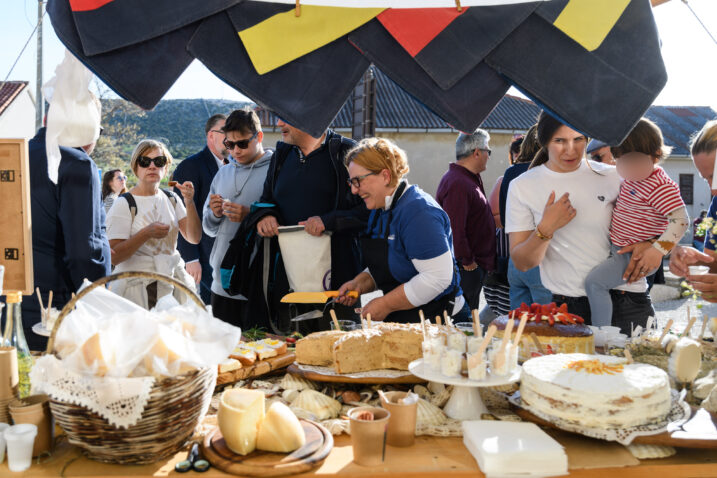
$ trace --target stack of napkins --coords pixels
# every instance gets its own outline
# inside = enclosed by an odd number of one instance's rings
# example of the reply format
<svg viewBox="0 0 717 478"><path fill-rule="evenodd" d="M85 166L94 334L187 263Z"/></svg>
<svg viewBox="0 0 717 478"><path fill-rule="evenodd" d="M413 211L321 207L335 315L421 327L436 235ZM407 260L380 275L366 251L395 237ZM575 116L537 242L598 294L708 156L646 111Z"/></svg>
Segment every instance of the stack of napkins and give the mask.
<svg viewBox="0 0 717 478"><path fill-rule="evenodd" d="M560 444L533 423L500 421L463 421L463 431L464 443L476 460L481 470L488 478L509 477L543 477L564 475L568 473L568 462L566 453Z"/></svg>

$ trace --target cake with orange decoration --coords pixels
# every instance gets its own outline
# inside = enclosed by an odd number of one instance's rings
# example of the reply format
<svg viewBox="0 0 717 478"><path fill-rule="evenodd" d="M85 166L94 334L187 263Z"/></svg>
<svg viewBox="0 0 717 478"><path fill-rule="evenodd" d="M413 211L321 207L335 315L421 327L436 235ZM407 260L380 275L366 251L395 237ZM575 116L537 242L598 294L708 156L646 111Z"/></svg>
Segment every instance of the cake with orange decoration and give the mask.
<svg viewBox="0 0 717 478"><path fill-rule="evenodd" d="M600 355L578 354L556 354L532 358L522 365L520 393L522 402L542 416L553 417L584 426L596 428L626 428L661 421L668 415L671 405L671 399L668 375L664 371L651 365L635 363L629 364L624 358Z"/></svg>
<svg viewBox="0 0 717 478"><path fill-rule="evenodd" d="M520 342L519 357L523 362L540 352L531 337L531 333L536 336L542 347L544 353L584 353L591 354L595 352L593 334L591 329L584 324L584 319L568 312L566 303L558 306L554 303L546 304L533 304L529 306L524 303L519 308L511 311L509 315L499 317L491 322L497 327L495 337L501 338L510 317L514 318L517 323L525 314L528 319Z"/></svg>

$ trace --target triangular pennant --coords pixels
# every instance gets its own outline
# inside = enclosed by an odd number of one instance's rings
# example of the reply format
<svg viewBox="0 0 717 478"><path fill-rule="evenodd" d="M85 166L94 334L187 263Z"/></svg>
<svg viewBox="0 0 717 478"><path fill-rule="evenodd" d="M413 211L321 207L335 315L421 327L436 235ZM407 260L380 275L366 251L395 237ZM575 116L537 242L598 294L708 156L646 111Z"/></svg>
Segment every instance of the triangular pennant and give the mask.
<svg viewBox="0 0 717 478"><path fill-rule="evenodd" d="M278 12L286 9L286 5L247 1L230 9L227 14L216 15L204 21L187 47L190 52L221 79L259 104L271 110L291 124L316 137L320 136L330 124L369 65L368 61L343 37L263 75L256 72L237 32L257 23Z"/></svg>
<svg viewBox="0 0 717 478"><path fill-rule="evenodd" d="M118 49L107 53L90 56L84 54L80 37L77 31L68 0L49 0L47 8L54 29L58 37L67 48L73 54L120 96L145 109L152 109L160 100L193 60L186 50L186 46L199 25L199 22L180 28L160 37L128 47Z"/></svg>
<svg viewBox="0 0 717 478"><path fill-rule="evenodd" d="M459 11L455 8L443 8L417 9L389 9L381 13L377 18L381 23L411 56L415 56L458 16L466 12L469 8L464 8Z"/></svg>
<svg viewBox="0 0 717 478"><path fill-rule="evenodd" d="M277 14L266 20L239 32L239 35L258 74L264 74L290 62L343 36L370 20L385 9L343 8L327 7L304 5L301 10L301 15L297 17L292 11Z"/></svg>

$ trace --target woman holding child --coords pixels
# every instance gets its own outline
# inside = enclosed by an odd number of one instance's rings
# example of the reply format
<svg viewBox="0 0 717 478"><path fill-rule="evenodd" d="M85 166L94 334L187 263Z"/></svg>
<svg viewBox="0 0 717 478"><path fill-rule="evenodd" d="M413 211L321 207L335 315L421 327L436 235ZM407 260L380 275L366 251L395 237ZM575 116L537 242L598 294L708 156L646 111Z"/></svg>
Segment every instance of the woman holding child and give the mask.
<svg viewBox="0 0 717 478"><path fill-rule="evenodd" d="M591 309L584 282L591 271L609 258L611 247L610 236L613 213L621 185L621 179L615 167L585 159L586 137L542 111L538 121L537 136L541 148L528 171L512 181L508 192L506 230L510 234L511 257L517 269L525 271L539 265L542 284L551 291L555 302L567 304L569 311L584 318L587 323L591 323ZM653 253L644 254L646 249L654 245L649 241L641 241L622 248L617 252L623 254L633 252L632 257L623 274L626 281L609 292L612 309L612 325L621 327L623 332L629 332L631 326L643 325L654 312L648 293L645 277L657 265L651 262ZM655 152L639 152L650 155Z"/></svg>

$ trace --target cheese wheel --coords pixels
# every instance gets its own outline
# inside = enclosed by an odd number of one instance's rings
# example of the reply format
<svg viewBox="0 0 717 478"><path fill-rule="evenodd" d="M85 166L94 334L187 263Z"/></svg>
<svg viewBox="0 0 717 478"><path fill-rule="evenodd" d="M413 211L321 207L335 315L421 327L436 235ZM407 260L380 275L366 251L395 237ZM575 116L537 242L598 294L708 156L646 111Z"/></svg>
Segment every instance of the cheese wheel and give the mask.
<svg viewBox="0 0 717 478"><path fill-rule="evenodd" d="M230 389L223 392L217 416L219 427L229 449L238 454L243 455L250 453L256 449L258 429L265 415L265 394L259 390L239 389Z"/></svg>
<svg viewBox="0 0 717 478"><path fill-rule="evenodd" d="M274 452L285 453L291 452L303 446L306 442L306 438L302 427L297 417L287 406L280 402L274 402L267 411L266 415L259 428L256 445L257 449Z"/></svg>
<svg viewBox="0 0 717 478"><path fill-rule="evenodd" d="M100 333L97 332L85 341L81 348L82 355L87 366L95 367L95 374L98 376L104 376L108 371L108 365L102 351Z"/></svg>

